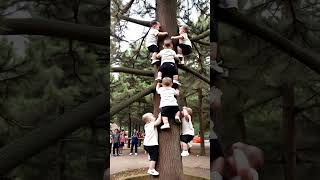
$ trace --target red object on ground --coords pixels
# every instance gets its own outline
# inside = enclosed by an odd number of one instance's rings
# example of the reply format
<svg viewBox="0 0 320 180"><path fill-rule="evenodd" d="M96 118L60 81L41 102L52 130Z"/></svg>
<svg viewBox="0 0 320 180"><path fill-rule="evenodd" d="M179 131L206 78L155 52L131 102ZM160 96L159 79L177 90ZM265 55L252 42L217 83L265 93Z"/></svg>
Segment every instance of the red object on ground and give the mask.
<svg viewBox="0 0 320 180"><path fill-rule="evenodd" d="M200 137L197 136L193 138L193 143L200 143L201 142Z"/></svg>

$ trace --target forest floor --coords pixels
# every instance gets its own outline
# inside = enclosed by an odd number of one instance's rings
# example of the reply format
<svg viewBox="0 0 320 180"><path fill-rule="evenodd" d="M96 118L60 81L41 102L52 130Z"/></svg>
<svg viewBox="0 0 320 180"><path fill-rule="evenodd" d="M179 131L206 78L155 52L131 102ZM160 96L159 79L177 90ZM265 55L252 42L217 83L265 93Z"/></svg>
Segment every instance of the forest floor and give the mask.
<svg viewBox="0 0 320 180"><path fill-rule="evenodd" d="M123 155L114 157L115 156L110 155L110 174L113 175L113 179L119 179L117 178L120 174L123 178L124 174L125 176L141 174L146 174L146 169L148 166L148 158L143 149L139 146L137 156L129 156L130 149L124 148ZM191 151L191 155L182 158L184 171L185 174L195 176L201 177L209 179L210 175L210 158L208 155L204 156L199 156L200 148L200 144L193 144ZM205 143L206 154L208 154L210 150L210 146L209 143ZM123 173L124 170L127 173Z"/></svg>

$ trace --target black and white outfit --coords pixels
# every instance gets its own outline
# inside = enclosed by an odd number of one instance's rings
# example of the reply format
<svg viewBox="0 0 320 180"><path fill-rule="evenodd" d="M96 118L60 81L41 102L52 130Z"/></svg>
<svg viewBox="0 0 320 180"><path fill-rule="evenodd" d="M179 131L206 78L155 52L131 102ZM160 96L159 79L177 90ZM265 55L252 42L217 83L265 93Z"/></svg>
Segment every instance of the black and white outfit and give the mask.
<svg viewBox="0 0 320 180"><path fill-rule="evenodd" d="M180 140L185 143L187 144L192 141L192 140L194 136L194 130L193 125L191 121L192 120L187 121L185 116L184 118L183 116L182 121L182 132L180 136Z"/></svg>
<svg viewBox="0 0 320 180"><path fill-rule="evenodd" d="M164 49L160 51L159 54L161 57L161 64L159 70L162 74L162 77L170 77L172 80L174 75L178 75L178 69L176 64L175 63L174 57L176 56L176 52L171 49Z"/></svg>
<svg viewBox="0 0 320 180"><path fill-rule="evenodd" d="M184 39L179 39L179 42L177 46L182 49L182 53L183 55L187 55L191 54L192 50L192 44L189 38L188 37L187 33L179 34L184 37L182 38Z"/></svg>
<svg viewBox="0 0 320 180"><path fill-rule="evenodd" d="M159 47L157 46L158 38L159 31L157 29L151 28L147 36L146 37L145 42L147 49L148 47L149 52L153 53L154 52L159 52Z"/></svg>
<svg viewBox="0 0 320 180"><path fill-rule="evenodd" d="M170 87L159 87L161 88L157 89L157 93L160 94L160 108L161 116L167 117L170 118L175 118L175 114L179 111L179 107L177 101L177 100L175 97L176 91L174 88Z"/></svg>
<svg viewBox="0 0 320 180"><path fill-rule="evenodd" d="M158 159L159 152L158 135L157 126L156 128L155 123L156 122L152 121L144 125L145 132L145 135L143 145L144 143L144 148L148 153L150 158L148 159L151 161L157 161Z"/></svg>

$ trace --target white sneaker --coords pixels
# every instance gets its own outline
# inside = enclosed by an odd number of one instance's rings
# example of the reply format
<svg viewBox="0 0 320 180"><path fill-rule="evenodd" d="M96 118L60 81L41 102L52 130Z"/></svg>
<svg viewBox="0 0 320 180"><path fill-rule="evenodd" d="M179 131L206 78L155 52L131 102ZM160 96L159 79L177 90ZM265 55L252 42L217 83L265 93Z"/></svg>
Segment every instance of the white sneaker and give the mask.
<svg viewBox="0 0 320 180"><path fill-rule="evenodd" d="M180 117L178 116L175 117L175 122L179 124L181 123Z"/></svg>
<svg viewBox="0 0 320 180"><path fill-rule="evenodd" d="M189 155L188 151L182 151L181 156L186 157L184 156L189 156Z"/></svg>
<svg viewBox="0 0 320 180"><path fill-rule="evenodd" d="M135 157L136 156L139 154L135 153Z"/></svg>
<svg viewBox="0 0 320 180"><path fill-rule="evenodd" d="M153 65L160 61L161 60L156 59L152 59L151 65Z"/></svg>
<svg viewBox="0 0 320 180"><path fill-rule="evenodd" d="M173 80L174 85L175 84L179 84L177 85L181 86L181 83L179 81L175 80Z"/></svg>
<svg viewBox="0 0 320 180"><path fill-rule="evenodd" d="M192 144L190 143L188 143L189 148L193 147L192 146Z"/></svg>
<svg viewBox="0 0 320 180"><path fill-rule="evenodd" d="M166 129L170 128L170 127L169 123L167 123L163 125L159 128L162 129Z"/></svg>
<svg viewBox="0 0 320 180"><path fill-rule="evenodd" d="M133 153L128 154L131 156L132 154Z"/></svg>
<svg viewBox="0 0 320 180"><path fill-rule="evenodd" d="M148 172L146 173L153 175L154 176L158 176L159 175L159 171L158 173L155 169L150 170L152 169L148 169Z"/></svg>
<svg viewBox="0 0 320 180"><path fill-rule="evenodd" d="M161 77L157 77L155 80L155 81L160 82L162 78Z"/></svg>

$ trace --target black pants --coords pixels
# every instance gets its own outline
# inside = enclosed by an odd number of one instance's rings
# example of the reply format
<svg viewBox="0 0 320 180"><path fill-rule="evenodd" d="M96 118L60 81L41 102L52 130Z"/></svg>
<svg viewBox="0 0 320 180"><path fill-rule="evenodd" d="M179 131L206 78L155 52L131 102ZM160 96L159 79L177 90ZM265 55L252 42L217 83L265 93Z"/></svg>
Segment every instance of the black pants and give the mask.
<svg viewBox="0 0 320 180"><path fill-rule="evenodd" d="M133 146L135 146L135 153L137 153L137 143L133 144L131 144L131 153L133 153Z"/></svg>
<svg viewBox="0 0 320 180"><path fill-rule="evenodd" d="M119 143L114 143L113 146L113 155L115 155L115 149L117 149L117 155L119 155Z"/></svg>

